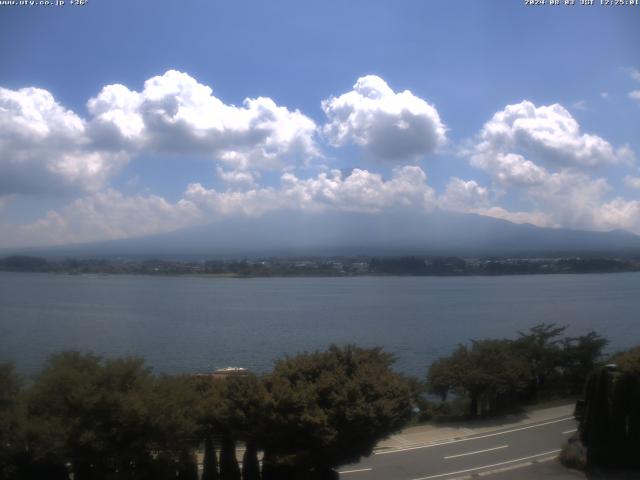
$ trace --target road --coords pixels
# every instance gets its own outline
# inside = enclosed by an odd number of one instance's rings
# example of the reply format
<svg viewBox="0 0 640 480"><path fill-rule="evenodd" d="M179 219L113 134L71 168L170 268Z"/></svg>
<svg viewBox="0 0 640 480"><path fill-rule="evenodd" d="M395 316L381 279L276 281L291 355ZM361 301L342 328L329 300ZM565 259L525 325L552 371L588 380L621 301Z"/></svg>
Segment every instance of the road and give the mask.
<svg viewBox="0 0 640 480"><path fill-rule="evenodd" d="M578 426L573 417L563 417L533 424L500 430L469 437L448 440L434 444L378 451L356 464L341 467L339 471L341 480L445 480L472 475L494 470L500 470L520 464L542 459L557 455L562 445Z"/></svg>

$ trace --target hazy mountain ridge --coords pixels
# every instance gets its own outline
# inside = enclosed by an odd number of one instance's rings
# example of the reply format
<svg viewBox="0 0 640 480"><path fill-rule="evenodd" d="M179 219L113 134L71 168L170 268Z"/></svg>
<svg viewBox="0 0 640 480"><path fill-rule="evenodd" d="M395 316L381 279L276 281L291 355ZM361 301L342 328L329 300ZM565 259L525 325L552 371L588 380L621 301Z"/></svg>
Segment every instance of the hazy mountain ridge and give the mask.
<svg viewBox="0 0 640 480"><path fill-rule="evenodd" d="M504 220L472 214L436 212L428 215L407 214L399 211L396 216L387 216L383 221L374 215L361 213L271 214L257 218L227 219L203 226L150 236L83 244L17 249L6 249L0 253L6 255L20 253L50 257L193 257L216 258L271 256L332 255L509 255L513 256L640 253L640 236L621 230L602 232L542 228L529 224L515 224Z"/></svg>

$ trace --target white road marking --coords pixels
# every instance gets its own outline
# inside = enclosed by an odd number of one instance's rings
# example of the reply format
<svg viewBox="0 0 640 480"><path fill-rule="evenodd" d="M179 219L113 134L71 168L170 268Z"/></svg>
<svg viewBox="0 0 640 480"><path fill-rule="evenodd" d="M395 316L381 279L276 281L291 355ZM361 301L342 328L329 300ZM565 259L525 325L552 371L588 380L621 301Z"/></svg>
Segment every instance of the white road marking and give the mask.
<svg viewBox="0 0 640 480"><path fill-rule="evenodd" d="M445 456L444 459L450 459L465 456L477 454L487 452L501 449L508 448L508 445L503 445L501 446L495 447L477 451L466 453L459 454L455 455Z"/></svg>
<svg viewBox="0 0 640 480"><path fill-rule="evenodd" d="M562 433L563 435L573 433L577 431L577 429L573 429L571 430L563 431Z"/></svg>
<svg viewBox="0 0 640 480"><path fill-rule="evenodd" d="M546 455L554 454L560 452L559 448L558 450L554 450L516 459L493 464L476 467L467 469L424 477L416 478L411 480L428 480L447 476L460 474L482 469L491 468L521 461L527 460L538 457Z"/></svg>
<svg viewBox="0 0 640 480"><path fill-rule="evenodd" d="M427 448L431 448L437 446L480 439L501 435L523 430L540 427L569 420L573 420L573 417L566 417L542 423L512 429L505 431L454 440L449 440L441 442L411 447L397 449L377 452L373 455L382 455Z"/></svg>
<svg viewBox="0 0 640 480"><path fill-rule="evenodd" d="M359 472L371 471L373 469L371 468L363 468L365 469L361 469L342 471L337 472L340 474L358 473Z"/></svg>

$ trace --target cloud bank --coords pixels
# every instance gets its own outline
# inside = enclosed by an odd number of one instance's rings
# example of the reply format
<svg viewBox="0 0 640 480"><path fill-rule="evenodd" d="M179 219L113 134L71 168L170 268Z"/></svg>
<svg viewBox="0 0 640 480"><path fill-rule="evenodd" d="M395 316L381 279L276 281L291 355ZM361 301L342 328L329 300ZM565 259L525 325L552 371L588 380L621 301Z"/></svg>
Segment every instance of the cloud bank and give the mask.
<svg viewBox="0 0 640 480"><path fill-rule="evenodd" d="M534 207L528 212L513 213L496 206L483 210L476 207L475 211L513 221L520 219L541 226L557 226L581 229L607 230L614 228L624 228L640 233L640 225L635 224L635 204L618 197L611 201L605 199L613 189L606 179L597 175L606 168L614 166L632 166L635 161L633 151L626 145L616 148L600 136L583 132L577 120L561 105L538 106L526 100L518 104L508 105L486 122L476 136L475 145L463 152L469 159L471 165L487 172L496 184L496 190L512 193Z"/></svg>
<svg viewBox="0 0 640 480"><path fill-rule="evenodd" d="M30 244L47 245L55 243L86 242L109 239L118 239L167 232L186 227L205 224L217 219L239 216L256 217L271 212L355 212L373 214L385 214L405 210L423 212L437 207L433 189L426 184L427 176L421 168L414 166L397 167L387 181L381 175L357 168L345 177L338 169L303 180L290 173L282 174L279 187L260 187L241 191L208 189L199 183L190 184L179 201L172 203L156 195L145 195L126 196L116 190L111 189L78 199L59 212L51 211L42 219L27 225L0 225L0 231L7 246Z"/></svg>
<svg viewBox="0 0 640 480"><path fill-rule="evenodd" d="M622 227L640 234L640 202L616 195L606 169L635 170L633 151L626 145L616 147L599 135L583 131L578 121L561 104L537 105L527 100L497 110L461 148L462 159L446 159L451 173L439 193L427 180L430 157L447 158L443 146L452 143L437 108L408 90L394 91L385 80L372 74L358 78L351 90L319 102L325 118L315 120L296 109L283 106L268 97L246 98L239 107L216 97L213 89L183 72L171 70L145 81L140 91L118 84L107 85L88 101L86 119L61 105L49 91L33 87L16 90L0 88L0 215L24 197L58 194L71 198L68 204L30 223L0 223L1 246L40 245L115 239L166 232L231 217L257 217L272 212L350 212L382 216L408 212L419 214L437 209L478 214L542 226L605 230ZM140 156L170 156L180 169L180 156L195 156L211 162L211 177L185 185L182 196L172 201L153 193L126 194L111 186L111 181ZM455 162L466 162L490 180L460 178ZM364 155L340 160L340 148L352 145ZM638 177L628 173L619 180L630 188L638 188ZM338 160L324 152L329 146L337 150ZM361 161L357 168L334 168ZM216 177L219 185L209 186Z"/></svg>

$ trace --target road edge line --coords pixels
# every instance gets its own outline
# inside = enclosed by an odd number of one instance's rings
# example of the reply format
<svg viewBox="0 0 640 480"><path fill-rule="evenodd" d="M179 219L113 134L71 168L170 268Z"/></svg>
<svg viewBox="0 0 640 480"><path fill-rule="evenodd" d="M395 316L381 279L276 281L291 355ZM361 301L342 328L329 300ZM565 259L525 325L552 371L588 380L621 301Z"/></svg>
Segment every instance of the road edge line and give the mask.
<svg viewBox="0 0 640 480"><path fill-rule="evenodd" d="M449 475L453 475L472 472L477 470L481 470L485 468L489 468L496 467L516 462L520 462L524 460L536 459L536 457L542 457L554 455L559 453L561 449L558 449L516 459L483 466L475 467L454 472L445 473L410 479L413 480L428 480L437 478L448 477ZM522 463L522 466L526 466L534 463L531 461ZM481 476L481 473L492 471L493 470L486 470L475 475ZM450 477L446 480L453 480L459 477Z"/></svg>
<svg viewBox="0 0 640 480"><path fill-rule="evenodd" d="M574 416L568 417L560 417L548 420L541 423L533 423L502 431L501 430L489 431L483 434L473 434L462 437L456 437L440 441L429 442L418 444L414 444L406 447L398 448L381 449L373 452L373 455L381 455L434 447L437 446L466 441L485 438L514 432L548 425L574 419Z"/></svg>

